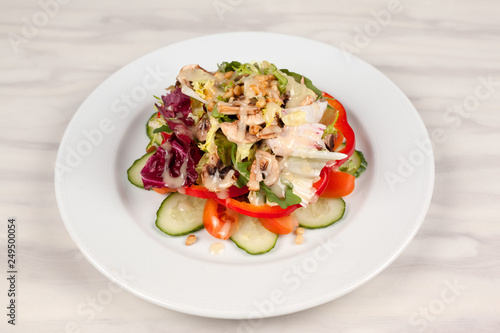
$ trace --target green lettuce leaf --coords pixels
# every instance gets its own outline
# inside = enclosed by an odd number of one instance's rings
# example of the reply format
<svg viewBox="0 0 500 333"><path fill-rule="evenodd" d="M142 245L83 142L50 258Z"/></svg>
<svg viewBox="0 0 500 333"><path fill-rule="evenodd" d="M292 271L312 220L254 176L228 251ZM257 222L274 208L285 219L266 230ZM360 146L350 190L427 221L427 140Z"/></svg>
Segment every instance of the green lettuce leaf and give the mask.
<svg viewBox="0 0 500 333"><path fill-rule="evenodd" d="M276 203L282 208L284 209L290 206L301 203L302 199L298 196L293 193L293 188L287 185L287 189L286 189L284 198L279 198L268 186L261 182L260 185L260 189L266 196L268 201Z"/></svg>
<svg viewBox="0 0 500 333"><path fill-rule="evenodd" d="M261 182L260 185L260 191L266 195L268 201L271 202L277 203L280 207L284 209L292 205L299 204L302 200L301 198L293 193L293 187L287 184L287 188L285 191L285 198L279 198L268 186ZM241 162L235 163L235 167L238 171L240 175L235 185L240 188L246 185L249 180L250 175L250 171L247 169L251 166L252 162Z"/></svg>
<svg viewBox="0 0 500 333"><path fill-rule="evenodd" d="M168 125L169 124L165 124L160 127L153 130L153 133L161 133L159 132L171 133L173 132Z"/></svg>
<svg viewBox="0 0 500 333"><path fill-rule="evenodd" d="M237 61L233 61L229 62L223 62L219 65L218 70L218 72L223 72L223 73L237 70L240 66L241 68L241 63Z"/></svg>
<svg viewBox="0 0 500 333"><path fill-rule="evenodd" d="M298 83L300 83L303 77L304 79L304 84L310 89L315 92L317 96L322 96L322 91L313 85L312 81L306 77L297 73L292 72L286 69L280 69L281 72L293 77Z"/></svg>
<svg viewBox="0 0 500 333"><path fill-rule="evenodd" d="M217 106L218 105L215 105L211 113L211 116L215 118L220 122L218 123L227 122L231 122L236 120L231 118L227 115L223 114L218 111Z"/></svg>

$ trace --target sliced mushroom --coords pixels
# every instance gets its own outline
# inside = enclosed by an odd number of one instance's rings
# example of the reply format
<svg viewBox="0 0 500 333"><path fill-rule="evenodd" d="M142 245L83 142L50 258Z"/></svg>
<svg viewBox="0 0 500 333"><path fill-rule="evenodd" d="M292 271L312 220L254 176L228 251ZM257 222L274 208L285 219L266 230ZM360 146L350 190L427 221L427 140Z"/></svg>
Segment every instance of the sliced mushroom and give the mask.
<svg viewBox="0 0 500 333"><path fill-rule="evenodd" d="M216 168L219 169L223 166L223 162L222 161L219 157L217 153L217 152L214 153L209 155L209 164L210 164Z"/></svg>
<svg viewBox="0 0 500 333"><path fill-rule="evenodd" d="M264 185L271 186L277 183L279 179L279 164L274 155L264 151L257 150L255 157L255 159L252 164L251 169L249 180L247 184L248 188L252 191L256 191L260 189L260 182L264 181Z"/></svg>
<svg viewBox="0 0 500 333"><path fill-rule="evenodd" d="M198 65L185 65L180 71L176 79L181 85L181 89L182 93L204 103L207 103L207 101L199 96L193 89L191 85L192 78L195 77L199 78L202 76L209 80L213 80L214 78L213 74L207 71Z"/></svg>
<svg viewBox="0 0 500 333"><path fill-rule="evenodd" d="M275 138L282 132L282 128L276 125L272 125L266 127L258 133L255 135L260 139L270 139Z"/></svg>
<svg viewBox="0 0 500 333"><path fill-rule="evenodd" d="M233 122L224 122L220 124L222 131L229 141L236 143L251 143L256 142L260 140L257 136L253 135L246 131L246 125L242 122L240 127L240 122L241 121L237 120Z"/></svg>
<svg viewBox="0 0 500 333"><path fill-rule="evenodd" d="M205 141L209 130L211 125L209 120L208 117L202 117L196 127L196 138L200 141Z"/></svg>
<svg viewBox="0 0 500 333"><path fill-rule="evenodd" d="M232 104L223 102L218 102L218 112L228 115L240 115L244 113L248 115L254 115L257 113L258 109L257 107L243 103L240 101L236 101Z"/></svg>
<svg viewBox="0 0 500 333"><path fill-rule="evenodd" d="M231 186L236 182L235 170L228 166L223 168L222 161L214 154L209 157L209 163L205 164L202 168L201 177L203 185L210 191L215 192L220 192L225 190Z"/></svg>
<svg viewBox="0 0 500 333"><path fill-rule="evenodd" d="M226 167L220 170L219 173L219 177L221 178L221 182L219 184L219 189L226 189L233 185L236 181L237 179L235 175L235 170L230 166L226 166Z"/></svg>
<svg viewBox="0 0 500 333"><path fill-rule="evenodd" d="M261 125L265 123L265 119L263 117L261 112L259 112L258 113L251 115L247 115L243 120L247 126L254 126ZM242 120L241 117L240 120Z"/></svg>
<svg viewBox="0 0 500 333"><path fill-rule="evenodd" d="M333 134L329 134L323 139L326 147L329 151L333 152L334 150L334 145L338 135L337 133Z"/></svg>
<svg viewBox="0 0 500 333"><path fill-rule="evenodd" d="M205 73L201 75L207 76L213 79L214 78L213 74L204 69L203 68L196 64L191 64L193 65L187 65L181 68L181 69L176 79L183 85L191 86L190 85L190 78L199 71L203 72Z"/></svg>

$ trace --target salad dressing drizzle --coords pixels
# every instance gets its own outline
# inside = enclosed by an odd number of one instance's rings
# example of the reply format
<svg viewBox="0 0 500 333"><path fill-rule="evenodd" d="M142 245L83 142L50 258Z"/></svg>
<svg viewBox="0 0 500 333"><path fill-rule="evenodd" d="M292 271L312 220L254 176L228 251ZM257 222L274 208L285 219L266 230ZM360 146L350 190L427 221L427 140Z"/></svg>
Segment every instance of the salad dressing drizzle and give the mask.
<svg viewBox="0 0 500 333"><path fill-rule="evenodd" d="M354 150L354 134L348 124L341 104L323 100L329 95L320 91L298 74L282 70L267 62L242 64L235 61L222 64L216 72L209 72L197 65L187 65L180 70L175 86L168 87L169 93L160 99L164 104L155 105L160 113L157 117L151 116L147 126L151 141L147 148L148 153L134 163L127 173L132 184L154 190L159 193L169 194L169 201L162 204L157 214L157 227L168 235L184 235L205 227L209 233L220 239L230 239L250 254L263 254L275 247L278 231L270 232L265 220L286 217L300 206L304 207L318 200L318 193L324 191L329 184L327 171L323 172L325 165L334 167L331 172L339 171L337 162L348 156L330 148L330 136L325 146L325 131L327 127L322 121L334 127L339 115L344 115L339 124L346 126L338 130L346 135L346 149ZM174 131L179 138L173 136L163 142L156 156L152 152L159 142L154 130L159 128L162 135ZM218 241L210 244L208 250L211 255L221 255L225 250L225 243ZM326 221L316 223L313 227L324 227L334 222L329 216ZM176 140L186 135L190 140L183 140L189 147L175 145ZM359 152L357 168L366 168L366 162ZM210 199L204 204L185 200L193 197ZM335 119L329 119L336 113L324 115L328 104L337 112ZM236 224L233 214L243 214ZM186 227L187 215L193 215ZM251 223L244 227L243 219ZM159 226L160 212L164 215ZM172 190L185 195L171 194ZM345 205L339 211L343 214Z"/></svg>
<svg viewBox="0 0 500 333"><path fill-rule="evenodd" d="M229 194L227 189L223 189L225 190L222 190L218 192L216 192L216 196L220 199L225 199L229 198Z"/></svg>
<svg viewBox="0 0 500 333"><path fill-rule="evenodd" d="M316 99L316 94L312 90L308 88L304 85L295 81L291 76L286 75L288 80L287 84L286 89L290 94L289 100L286 104L286 108L291 108L299 106L302 101L306 99L307 96L310 96Z"/></svg>
<svg viewBox="0 0 500 333"><path fill-rule="evenodd" d="M224 244L220 242L215 242L210 245L209 250L210 254L215 255L219 255L224 252L225 248L225 244Z"/></svg>
<svg viewBox="0 0 500 333"><path fill-rule="evenodd" d="M187 174L187 164L188 160L186 159L181 166L180 171L180 175L177 177L172 177L168 169L167 168L170 162L171 158L171 152L172 148L171 144L167 141L167 142L163 143L162 148L165 149L166 153L165 168L162 175L163 181L170 188L180 188L184 185Z"/></svg>
<svg viewBox="0 0 500 333"><path fill-rule="evenodd" d="M241 142L244 141L246 133L246 126L249 106L245 105L244 105L240 107L239 113L239 117L240 121L239 120L238 127L237 140Z"/></svg>

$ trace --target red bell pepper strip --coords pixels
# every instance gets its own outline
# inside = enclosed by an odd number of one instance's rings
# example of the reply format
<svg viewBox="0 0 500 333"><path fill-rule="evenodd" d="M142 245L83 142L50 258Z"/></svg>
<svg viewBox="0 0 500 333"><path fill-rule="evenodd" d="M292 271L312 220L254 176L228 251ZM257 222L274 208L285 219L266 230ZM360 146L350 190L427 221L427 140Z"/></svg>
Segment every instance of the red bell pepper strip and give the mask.
<svg viewBox="0 0 500 333"><path fill-rule="evenodd" d="M293 205L283 209L279 206L261 205L255 205L232 198L222 199L216 198L215 200L219 203L237 212L251 217L262 218L275 218L287 216L302 206L299 204ZM328 177L329 179L327 168L322 168L320 175L320 180L313 185L316 189L316 193L319 197L324 191L328 183Z"/></svg>
<svg viewBox="0 0 500 333"><path fill-rule="evenodd" d="M164 144L171 135L171 134L163 132L160 133L162 137L162 144Z"/></svg>
<svg viewBox="0 0 500 333"><path fill-rule="evenodd" d="M347 119L346 112L342 104L337 100L327 93L323 92L322 96L326 98L329 105L338 112L338 116L334 125L335 129L341 132L345 139L346 143L345 147L338 151L347 155L347 157L343 159L339 160L335 162L334 166L339 166L343 164L354 152L355 148L355 136L354 132L348 123Z"/></svg>
<svg viewBox="0 0 500 333"><path fill-rule="evenodd" d="M214 199L219 203L241 214L246 215L251 217L262 218L268 218L288 216L294 211L302 205L299 204L293 205L288 207L284 209L277 205L276 206L264 205L255 205L245 202L239 201L233 198L229 198L225 199Z"/></svg>
<svg viewBox="0 0 500 333"><path fill-rule="evenodd" d="M161 194L165 194L169 193L176 192L194 197L205 199L214 199L218 198L217 193L209 191L208 189L202 186L196 185L192 185L189 187L185 187L176 189L166 188L151 188L156 192ZM249 192L248 188L246 186L241 188L235 187L237 186L233 186L227 189L227 194L228 198L240 196Z"/></svg>
<svg viewBox="0 0 500 333"><path fill-rule="evenodd" d="M206 199L217 199L218 197L216 192L209 191L206 187L197 185L190 185L192 186L179 189L180 193L195 197ZM235 186L232 186L227 189L227 196L230 198L239 196L245 194L249 192L248 188L246 186L239 188Z"/></svg>
<svg viewBox="0 0 500 333"><path fill-rule="evenodd" d="M298 226L298 222L297 218L293 215L288 216L271 218L260 218L259 220L262 225L269 231L276 234L288 234L294 231Z"/></svg>

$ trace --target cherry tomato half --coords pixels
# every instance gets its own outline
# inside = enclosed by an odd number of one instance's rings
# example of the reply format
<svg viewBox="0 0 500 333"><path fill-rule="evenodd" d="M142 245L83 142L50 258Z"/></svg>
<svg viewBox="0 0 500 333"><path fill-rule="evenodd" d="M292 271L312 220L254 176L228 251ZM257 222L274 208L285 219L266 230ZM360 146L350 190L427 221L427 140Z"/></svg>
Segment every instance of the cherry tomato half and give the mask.
<svg viewBox="0 0 500 333"><path fill-rule="evenodd" d="M231 235L233 231L237 229L239 216L236 212L220 204L216 201L212 199L207 199L204 209L203 216L203 220L205 228L213 237L220 239L228 239Z"/></svg>
<svg viewBox="0 0 500 333"><path fill-rule="evenodd" d="M355 178L353 175L336 170L329 172L328 183L325 190L321 195L322 197L331 198L337 198L344 197L350 194L354 190L355 184Z"/></svg>

